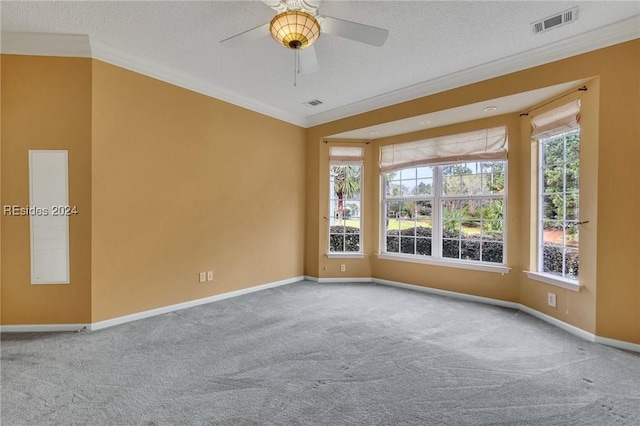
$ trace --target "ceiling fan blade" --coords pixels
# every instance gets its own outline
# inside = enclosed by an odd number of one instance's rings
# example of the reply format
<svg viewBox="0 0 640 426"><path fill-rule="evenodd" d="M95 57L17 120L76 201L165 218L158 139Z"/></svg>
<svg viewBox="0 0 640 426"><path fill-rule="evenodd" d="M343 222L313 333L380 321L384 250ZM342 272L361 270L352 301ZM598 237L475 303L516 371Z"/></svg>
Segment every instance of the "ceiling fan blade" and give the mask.
<svg viewBox="0 0 640 426"><path fill-rule="evenodd" d="M316 73L319 69L319 65L316 53L313 45L306 48L299 53L300 67L302 73L307 74Z"/></svg>
<svg viewBox="0 0 640 426"><path fill-rule="evenodd" d="M325 33L338 36L378 47L384 44L389 34L388 30L363 24L353 22L327 16L319 17L321 31Z"/></svg>
<svg viewBox="0 0 640 426"><path fill-rule="evenodd" d="M232 48L239 47L241 46L259 39L269 34L269 23L267 23L225 39L220 42L224 46Z"/></svg>

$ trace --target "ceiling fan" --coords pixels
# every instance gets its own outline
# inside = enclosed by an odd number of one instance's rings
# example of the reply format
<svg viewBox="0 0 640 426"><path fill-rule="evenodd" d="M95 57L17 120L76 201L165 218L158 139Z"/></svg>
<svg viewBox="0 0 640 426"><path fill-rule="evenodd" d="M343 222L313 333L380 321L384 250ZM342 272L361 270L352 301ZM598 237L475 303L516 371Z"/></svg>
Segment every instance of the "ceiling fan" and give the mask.
<svg viewBox="0 0 640 426"><path fill-rule="evenodd" d="M300 72L311 73L318 70L318 61L313 45L321 34L329 34L375 46L383 46L388 36L388 30L376 27L317 14L317 10L320 4L320 0L261 0L278 13L270 22L248 30L223 40L219 43L228 47L239 47L270 34L280 44L285 47L296 51L296 74ZM298 56L299 51L305 52Z"/></svg>

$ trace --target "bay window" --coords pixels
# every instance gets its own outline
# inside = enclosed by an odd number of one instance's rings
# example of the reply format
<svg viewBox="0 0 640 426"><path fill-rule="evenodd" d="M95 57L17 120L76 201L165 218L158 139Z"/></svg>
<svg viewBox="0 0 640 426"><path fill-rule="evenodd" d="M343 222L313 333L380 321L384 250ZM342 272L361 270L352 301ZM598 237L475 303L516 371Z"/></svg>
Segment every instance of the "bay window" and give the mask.
<svg viewBox="0 0 640 426"><path fill-rule="evenodd" d="M382 211L383 224L382 253L406 257L481 263L505 264L506 159L507 148L506 127L499 127L415 142L383 146L381 156L383 195Z"/></svg>

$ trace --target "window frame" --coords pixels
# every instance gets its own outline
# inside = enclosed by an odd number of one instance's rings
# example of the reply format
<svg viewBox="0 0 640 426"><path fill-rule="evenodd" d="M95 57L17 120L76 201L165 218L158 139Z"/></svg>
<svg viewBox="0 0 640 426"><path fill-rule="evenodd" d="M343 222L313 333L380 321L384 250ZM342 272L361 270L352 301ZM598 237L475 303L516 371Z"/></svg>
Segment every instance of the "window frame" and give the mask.
<svg viewBox="0 0 640 426"><path fill-rule="evenodd" d="M555 274L544 271L544 199L545 194L544 187L544 141L563 136L563 152L564 160L562 164L564 184L566 184L566 168L568 163L566 160L566 138L571 133L578 133L579 137L579 143L578 148L580 153L580 147L582 140L582 136L581 127L576 129L566 130L556 134L537 140L537 173L538 181L536 198L537 206L536 231L536 270L532 278L562 287L574 290L579 287L579 277L573 278L566 276L564 269L565 261L564 254L567 248L566 241L563 241L561 247L563 251L563 271L562 275ZM579 215L580 198L580 181L579 177L581 165L581 159L579 153L578 158L578 183L577 187L578 201L578 215ZM563 228L567 228L567 220L565 216L562 221L563 223ZM580 216L575 219L575 226L578 227L580 223ZM565 186L563 193L564 197L564 203L566 203L567 193ZM580 245L578 239L578 260L580 257Z"/></svg>
<svg viewBox="0 0 640 426"><path fill-rule="evenodd" d="M509 272L511 268L507 266L508 216L508 160L480 160L468 161L409 167L397 170L416 169L423 167L433 167L433 182L432 193L428 195L412 197L397 197L387 198L386 193L386 172L380 172L380 252L377 256L381 259L402 261L466 269L479 270L504 274ZM443 238L442 234L444 202L448 200L497 200L502 200L503 206L503 236L502 240L503 250L502 263L487 262L480 260L471 260L442 257ZM387 205L389 201L408 202L430 201L431 205L432 239L431 255L427 255L387 252L387 222L388 212ZM504 191L499 194L455 195L444 195L443 167L459 164L497 162L502 162L504 169Z"/></svg>
<svg viewBox="0 0 640 426"><path fill-rule="evenodd" d="M328 185L329 183L328 200L328 214L327 219L328 224L327 235L328 239L327 241L326 254L328 258L361 258L365 257L363 249L364 240L363 229L363 222L364 218L363 211L364 187L364 159L355 160L351 161L347 160L333 161L330 159L328 168L329 176ZM359 205L359 213L358 217L360 225L358 234L349 234L359 236L359 251L331 251L331 236L336 234L331 234L332 220L332 216L331 212L334 195L331 172L333 166L348 166L346 165L360 166L360 190Z"/></svg>

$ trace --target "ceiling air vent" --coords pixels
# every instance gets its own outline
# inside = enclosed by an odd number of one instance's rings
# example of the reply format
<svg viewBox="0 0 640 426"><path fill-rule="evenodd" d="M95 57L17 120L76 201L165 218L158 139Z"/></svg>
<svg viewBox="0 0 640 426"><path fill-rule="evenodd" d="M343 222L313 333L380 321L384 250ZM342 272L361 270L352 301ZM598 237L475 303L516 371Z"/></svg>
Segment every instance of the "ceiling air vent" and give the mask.
<svg viewBox="0 0 640 426"><path fill-rule="evenodd" d="M532 25L532 29L535 34L539 33L544 32L571 22L577 19L578 6L573 8L533 23Z"/></svg>
<svg viewBox="0 0 640 426"><path fill-rule="evenodd" d="M304 102L305 105L312 107L314 107L323 103L323 102L317 99L312 100L307 102Z"/></svg>

